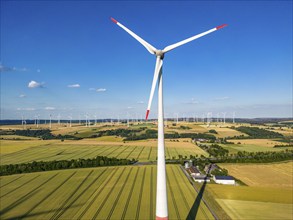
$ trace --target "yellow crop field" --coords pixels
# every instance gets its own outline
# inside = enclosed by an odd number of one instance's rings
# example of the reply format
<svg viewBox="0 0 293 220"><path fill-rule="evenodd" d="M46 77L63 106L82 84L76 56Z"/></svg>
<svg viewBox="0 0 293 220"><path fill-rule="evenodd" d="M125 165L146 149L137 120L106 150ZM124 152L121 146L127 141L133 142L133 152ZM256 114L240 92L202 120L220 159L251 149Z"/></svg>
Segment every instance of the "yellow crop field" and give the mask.
<svg viewBox="0 0 293 220"><path fill-rule="evenodd" d="M234 200L218 199L217 201L229 216L233 219L238 219L249 220L253 219L262 220L288 220L292 219L293 211L292 204L274 203L266 202L248 201Z"/></svg>
<svg viewBox="0 0 293 220"><path fill-rule="evenodd" d="M20 141L2 140L1 145L1 153L0 164L21 163L36 161L68 160L82 158L93 158L97 156L102 156L133 159L131 158L141 161L152 161L156 160L157 154L157 140L132 141L124 142L120 138L106 137L89 139L75 140L66 140L62 142L59 140L34 140ZM183 139L178 142L166 141L166 158L169 159L178 158L178 155L189 158L190 155L202 155L207 156L207 153L197 146L189 141Z"/></svg>
<svg viewBox="0 0 293 220"><path fill-rule="evenodd" d="M293 161L290 162L279 163L267 164L221 164L221 168L222 167L228 170L231 175L241 180L250 186L276 187L277 188L293 188Z"/></svg>
<svg viewBox="0 0 293 220"><path fill-rule="evenodd" d="M31 140L0 140L0 153L1 155L14 153L19 151L26 150L27 150L34 147L45 145L47 146L54 143L58 143L57 142L56 140L42 140L35 139ZM59 140L58 142L60 142Z"/></svg>
<svg viewBox="0 0 293 220"><path fill-rule="evenodd" d="M274 147L276 145L286 145L286 143L273 140L267 139L235 139L233 140L229 140L229 142L233 142L234 144L241 143L243 145L255 145L263 147Z"/></svg>
<svg viewBox="0 0 293 220"><path fill-rule="evenodd" d="M1 204L0 219L18 219L22 218L35 219L155 219L156 196L156 166L121 166L119 167L112 167L90 168L54 171L35 173L6 176L1 177L0 200ZM193 204L196 199L197 194L182 172L178 165L166 165L168 182L167 183L168 199L169 219L185 219L193 208ZM203 202L201 202L197 211L193 213L192 219L213 219L213 217Z"/></svg>
<svg viewBox="0 0 293 220"><path fill-rule="evenodd" d="M280 187L278 188L274 187L252 186L235 186L215 184L207 184L206 190L213 195L213 196L219 204L229 216L233 219L264 219L262 220L271 219L282 219L286 220L292 218L293 199L293 189Z"/></svg>

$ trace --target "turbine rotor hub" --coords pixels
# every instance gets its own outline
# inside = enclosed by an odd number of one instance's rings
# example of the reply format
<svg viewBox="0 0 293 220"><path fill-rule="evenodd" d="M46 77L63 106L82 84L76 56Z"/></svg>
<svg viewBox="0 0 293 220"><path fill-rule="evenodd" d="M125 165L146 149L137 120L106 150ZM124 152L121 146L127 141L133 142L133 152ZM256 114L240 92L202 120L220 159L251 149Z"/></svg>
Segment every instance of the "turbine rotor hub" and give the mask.
<svg viewBox="0 0 293 220"><path fill-rule="evenodd" d="M164 52L161 50L156 50L155 52L156 56L160 57L163 61L164 56Z"/></svg>

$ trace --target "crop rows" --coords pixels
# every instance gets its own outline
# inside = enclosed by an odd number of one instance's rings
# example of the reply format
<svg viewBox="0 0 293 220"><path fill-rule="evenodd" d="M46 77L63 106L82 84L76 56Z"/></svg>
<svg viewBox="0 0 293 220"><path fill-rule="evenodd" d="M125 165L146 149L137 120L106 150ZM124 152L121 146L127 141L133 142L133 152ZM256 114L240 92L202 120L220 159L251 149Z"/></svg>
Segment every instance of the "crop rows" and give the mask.
<svg viewBox="0 0 293 220"><path fill-rule="evenodd" d="M156 160L157 154L156 148L148 146L144 146L143 143L137 142L138 146L111 145L107 145L103 146L99 145L85 144L81 145L67 144L47 144L29 148L8 154L2 155L0 159L0 164L5 164L26 163L34 161L41 161L64 160L68 160L82 158L93 158L97 156L102 156L133 159L132 158L142 161ZM185 148L180 146L180 143L177 147L166 147L166 155L167 159L178 158L178 155L187 156L189 159L189 155L200 155L201 153L205 154L201 149L196 146L193 148Z"/></svg>
<svg viewBox="0 0 293 220"><path fill-rule="evenodd" d="M2 196L1 201L0 219L6 219L10 218L55 219L155 219L156 166L124 166L118 167L86 168L82 169L55 171L17 175L14 180L9 177L2 177L1 179L9 178L6 185L2 186L1 191L11 190L15 193L10 193ZM167 187L168 195L169 215L170 219L186 219L190 210L196 198L196 193L177 165L167 165L167 176L168 180ZM212 216L202 202L198 211L197 218L212 219Z"/></svg>

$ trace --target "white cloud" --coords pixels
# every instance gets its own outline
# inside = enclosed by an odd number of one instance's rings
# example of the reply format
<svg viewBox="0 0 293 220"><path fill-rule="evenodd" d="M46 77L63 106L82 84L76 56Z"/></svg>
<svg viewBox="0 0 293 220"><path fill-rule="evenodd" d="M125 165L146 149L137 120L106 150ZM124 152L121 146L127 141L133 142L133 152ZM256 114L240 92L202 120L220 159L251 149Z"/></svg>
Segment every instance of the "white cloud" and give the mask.
<svg viewBox="0 0 293 220"><path fill-rule="evenodd" d="M95 91L97 92L105 92L107 90L104 88L100 88Z"/></svg>
<svg viewBox="0 0 293 220"><path fill-rule="evenodd" d="M25 98L27 96L25 94L21 94L20 93L19 98Z"/></svg>
<svg viewBox="0 0 293 220"><path fill-rule="evenodd" d="M191 100L184 103L185 104L199 104L199 101L198 101L193 98L191 98Z"/></svg>
<svg viewBox="0 0 293 220"><path fill-rule="evenodd" d="M71 84L73 85L68 85L69 88L79 88L81 86L78 84Z"/></svg>
<svg viewBox="0 0 293 220"><path fill-rule="evenodd" d="M142 101L138 101L137 104L144 104L144 102Z"/></svg>
<svg viewBox="0 0 293 220"><path fill-rule="evenodd" d="M127 109L131 109L135 108L130 106L128 107L127 108Z"/></svg>
<svg viewBox="0 0 293 220"><path fill-rule="evenodd" d="M28 69L24 67L24 68L11 67L5 66L1 64L0 65L0 72L27 72L28 70Z"/></svg>
<svg viewBox="0 0 293 220"><path fill-rule="evenodd" d="M230 99L230 97L225 96L223 97L218 97L213 100L217 101L222 101Z"/></svg>
<svg viewBox="0 0 293 220"><path fill-rule="evenodd" d="M35 108L17 108L18 111L35 111Z"/></svg>
<svg viewBox="0 0 293 220"><path fill-rule="evenodd" d="M45 110L55 110L55 107L45 107Z"/></svg>
<svg viewBox="0 0 293 220"><path fill-rule="evenodd" d="M43 87L43 83L41 83L37 82L33 80L29 82L28 87L31 88L39 88Z"/></svg>

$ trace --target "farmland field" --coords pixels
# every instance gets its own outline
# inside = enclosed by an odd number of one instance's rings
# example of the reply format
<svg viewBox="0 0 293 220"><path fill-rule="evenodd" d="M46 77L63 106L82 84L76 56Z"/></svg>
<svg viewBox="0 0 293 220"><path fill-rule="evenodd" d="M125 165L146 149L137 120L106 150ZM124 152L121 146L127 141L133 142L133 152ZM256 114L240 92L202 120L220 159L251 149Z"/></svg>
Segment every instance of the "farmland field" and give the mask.
<svg viewBox="0 0 293 220"><path fill-rule="evenodd" d="M111 137L101 137L103 138L91 139L85 139L77 141L73 141L67 140L63 142L54 140L48 141L36 140L30 141L31 140L21 142L8 140L1 141L1 147L0 145L1 153L0 164L22 163L27 162L37 161L68 160L82 158L93 158L97 156L102 156L133 159L132 158L142 161L155 161L157 156L156 140L142 141L132 141L123 143L119 138ZM166 159L178 158L178 155L187 156L189 159L189 155L203 155L207 156L207 153L192 143L183 141L177 142L166 141ZM23 150L20 146L24 145Z"/></svg>
<svg viewBox="0 0 293 220"><path fill-rule="evenodd" d="M32 139L24 140L0 140L0 152L1 158L3 154L8 154L17 152L23 150L27 150L31 148L43 145L43 146L47 146L58 142L55 140L46 140L46 141L30 138ZM24 137L22 136L21 136L19 137Z"/></svg>
<svg viewBox="0 0 293 220"><path fill-rule="evenodd" d="M277 145L284 145L285 143L280 142L272 140L266 139L244 139L242 140L229 140L229 142L233 142L236 144L221 144L222 147L230 151L228 152L231 153L236 153L240 151L255 152L278 151L282 151L286 149L293 149L289 147L275 148L272 146Z"/></svg>
<svg viewBox="0 0 293 220"><path fill-rule="evenodd" d="M278 188L293 188L293 161L289 162L280 163L266 164L220 164L220 166L228 170L231 175L236 177L236 178L240 179L248 185L251 186L275 187Z"/></svg>
<svg viewBox="0 0 293 220"><path fill-rule="evenodd" d="M227 169L231 175L250 186L235 186L212 184L207 185L206 190L211 193L219 204L232 219L292 219L293 211L293 162L283 162L285 163L262 164L218 164L223 168Z"/></svg>
<svg viewBox="0 0 293 220"><path fill-rule="evenodd" d="M156 203L155 201L156 187L156 166L133 166L123 167L116 167L90 168L46 172L40 173L23 174L1 177L1 192L0 196L1 204L0 219L18 218L39 219L150 219L154 219ZM170 219L186 219L196 198L197 194L177 165L167 165L167 182L169 214ZM206 206L201 202L199 208L195 215L196 219L213 219Z"/></svg>
<svg viewBox="0 0 293 220"><path fill-rule="evenodd" d="M292 188L281 188L246 186L233 186L213 184L208 184L206 190L212 193L213 196L216 200L229 216L233 219L277 219L281 220L282 219L287 220L292 219L293 209L293 192Z"/></svg>

